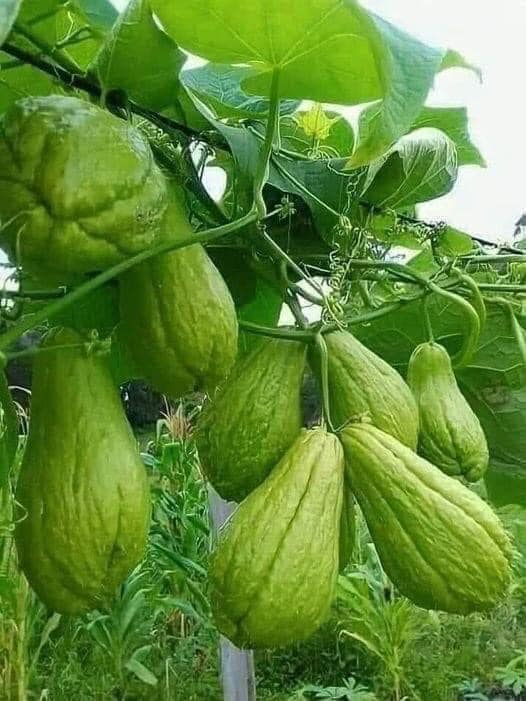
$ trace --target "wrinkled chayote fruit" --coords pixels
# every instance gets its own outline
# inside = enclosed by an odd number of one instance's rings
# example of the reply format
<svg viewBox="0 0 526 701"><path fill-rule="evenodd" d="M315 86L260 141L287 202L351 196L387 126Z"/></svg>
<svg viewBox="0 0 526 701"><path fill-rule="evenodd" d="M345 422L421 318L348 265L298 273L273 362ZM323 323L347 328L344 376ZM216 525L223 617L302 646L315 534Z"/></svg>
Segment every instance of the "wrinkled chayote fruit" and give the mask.
<svg viewBox="0 0 526 701"><path fill-rule="evenodd" d="M52 95L21 99L13 105L0 122L0 242L12 259L39 277L59 277L101 270L153 245L157 238L157 226L164 212L167 186L163 175L155 163L146 137L133 126L91 103L75 97Z"/></svg>
<svg viewBox="0 0 526 701"><path fill-rule="evenodd" d="M196 434L196 441L203 470L214 487L224 499L240 501L262 482L297 436L302 426L301 391L306 352L306 345L293 341L267 338L258 340L251 351L239 358L225 383L203 410L199 418Z"/></svg>
<svg viewBox="0 0 526 701"><path fill-rule="evenodd" d="M365 346L348 331L338 331L324 335L328 353L328 376L331 416L335 429L341 428L351 421L366 415L374 425L392 435L411 448L416 448L418 432L418 413L415 401L410 389L397 371ZM309 356L315 369L319 372L320 362L315 349Z"/></svg>
<svg viewBox="0 0 526 701"><path fill-rule="evenodd" d="M139 373L155 390L174 398L193 390L213 390L228 374L236 358L238 329L235 307L226 283L200 243L170 252L164 253L134 267L120 277L120 338L127 344L131 361ZM172 183L168 208L162 225L164 237L176 239L186 238L193 233L187 217L183 192Z"/></svg>
<svg viewBox="0 0 526 701"><path fill-rule="evenodd" d="M419 453L447 474L455 476L461 475L470 481L477 481L482 477L488 466L489 454L485 435L479 420L458 387L449 354L443 346L433 342L420 344L413 353L409 362L407 379L418 404L420 422Z"/></svg>
<svg viewBox="0 0 526 701"><path fill-rule="evenodd" d="M19 476L16 495L21 507L15 534L21 567L38 596L49 608L62 613L74 614L105 605L112 597L117 587L142 558L145 548L150 512L147 478L133 435L124 415L119 396L104 359L78 346L83 340L78 333L67 329L52 331L44 343L44 351L37 355L34 363L29 433Z"/></svg>
<svg viewBox="0 0 526 701"><path fill-rule="evenodd" d="M315 631L328 615L338 574L338 559L343 473L343 451L336 437L318 428L311 430L303 430L267 479L245 499L222 529L210 565L211 602L218 629L239 647L271 647L288 644L307 637Z"/></svg>
<svg viewBox="0 0 526 701"><path fill-rule="evenodd" d="M511 544L503 526L494 512L482 499L458 481L448 476L394 438L370 424L363 423L347 427L340 434L346 456L346 475L363 513L385 571L399 591L421 607L462 614L490 609L505 595L510 579Z"/></svg>

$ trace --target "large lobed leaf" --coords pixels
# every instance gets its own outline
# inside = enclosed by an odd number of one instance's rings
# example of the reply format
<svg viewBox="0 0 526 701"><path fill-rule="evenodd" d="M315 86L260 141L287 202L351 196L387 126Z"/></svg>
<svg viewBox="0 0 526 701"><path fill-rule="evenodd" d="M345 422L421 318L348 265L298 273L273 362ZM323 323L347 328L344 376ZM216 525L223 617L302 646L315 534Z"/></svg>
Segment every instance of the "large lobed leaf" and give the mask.
<svg viewBox="0 0 526 701"><path fill-rule="evenodd" d="M276 0L255 0L250 5L250 11L241 11L236 0L202 0L192 3L152 0L152 6L166 30L183 48L208 60L226 64L245 64L258 69L258 74L245 78L243 88L256 95L268 95L273 69L280 69L280 97L352 105L382 99L381 109L370 122L357 147L351 161L353 167L366 163L384 153L410 126L419 113L437 72L453 65L466 65L460 56L427 46L366 10L355 0L292 0L285 4Z"/></svg>

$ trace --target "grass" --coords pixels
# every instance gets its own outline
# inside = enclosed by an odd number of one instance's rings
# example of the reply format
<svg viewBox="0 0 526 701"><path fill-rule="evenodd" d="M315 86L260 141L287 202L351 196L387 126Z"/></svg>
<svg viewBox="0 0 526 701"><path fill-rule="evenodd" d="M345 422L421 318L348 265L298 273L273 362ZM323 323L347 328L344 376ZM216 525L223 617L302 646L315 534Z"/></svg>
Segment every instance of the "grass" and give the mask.
<svg viewBox="0 0 526 701"><path fill-rule="evenodd" d="M12 563L0 573L0 688L0 697L17 701L37 699L93 701L131 700L136 701L222 701L218 664L218 639L208 607L206 574L209 544L206 488L201 477L185 411L168 411L152 434L141 436L153 499L153 518L147 558L122 586L111 610L95 612L76 619L49 614L30 592ZM255 653L258 696L262 701L297 701L301 699L348 699L358 701L414 699L424 701L492 701L500 698L526 698L526 583L524 557L517 560L517 586L511 596L489 615L474 615L466 618L423 611L396 595L388 584L362 523L355 562L340 579L337 596L330 620L308 641L283 649ZM523 528L524 513L513 510L505 516ZM10 530L4 527L0 537L5 550Z"/></svg>

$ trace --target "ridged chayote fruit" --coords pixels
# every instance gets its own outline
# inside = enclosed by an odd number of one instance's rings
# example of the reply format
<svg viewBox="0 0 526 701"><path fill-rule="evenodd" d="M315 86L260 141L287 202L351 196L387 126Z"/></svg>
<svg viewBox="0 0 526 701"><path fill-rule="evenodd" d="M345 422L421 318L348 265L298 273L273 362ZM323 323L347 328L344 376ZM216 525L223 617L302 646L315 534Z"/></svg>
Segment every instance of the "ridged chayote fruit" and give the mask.
<svg viewBox="0 0 526 701"><path fill-rule="evenodd" d="M237 351L237 319L234 304L225 282L201 245L197 244L160 255L134 267L120 277L121 338L128 345L130 358L142 376L157 391L175 398L193 390L213 390L228 374L234 362ZM193 233L188 221L182 193L173 185L163 227L164 236L176 239L185 238Z"/></svg>
<svg viewBox="0 0 526 701"><path fill-rule="evenodd" d="M0 239L14 260L39 276L50 274L61 276L104 269L152 245L157 237L157 225L164 211L166 195L165 178L155 163L147 139L133 126L93 104L75 97L53 95L20 99L5 115L0 125L0 218L3 226Z"/></svg>
<svg viewBox="0 0 526 701"><path fill-rule="evenodd" d="M103 606L113 595L116 588L143 556L149 524L149 492L145 469L138 452L134 437L124 415L119 395L103 358L86 352L82 347L60 347L81 343L81 338L75 331L61 329L51 332L44 344L45 351L38 354L34 361L30 428L17 487L17 499L22 508L16 530L16 541L21 566L31 585L43 602L55 611L72 614Z"/></svg>
<svg viewBox="0 0 526 701"><path fill-rule="evenodd" d="M218 629L239 647L272 647L287 644L307 637L316 630L328 614L338 573L338 556L343 474L343 452L337 438L321 429L303 430L268 478L243 501L220 533L209 571L212 606Z"/></svg>
<svg viewBox="0 0 526 701"><path fill-rule="evenodd" d="M448 352L444 347L436 343L423 343L416 348L409 362L408 373L408 383L412 390L418 405L420 422L419 453L449 475L462 475L471 481L477 481L482 477L487 468L489 456L486 439L479 420L458 387Z"/></svg>
<svg viewBox="0 0 526 701"><path fill-rule="evenodd" d="M365 423L351 426L342 431L341 436L346 458L346 475L364 515L386 573L401 593L422 607L463 614L489 609L504 595L510 580L510 541L498 518L488 505L465 486L447 475L392 437L373 426Z"/></svg>
<svg viewBox="0 0 526 701"><path fill-rule="evenodd" d="M409 447L416 448L418 432L418 413L415 401L410 389L397 371L365 346L347 331L336 331L325 336L328 353L328 374L331 416L334 428L341 428L354 419L366 414L374 425L392 435ZM319 369L319 360L315 352L311 356L315 368Z"/></svg>
<svg viewBox="0 0 526 701"><path fill-rule="evenodd" d="M301 399L300 395L304 370L306 350L305 345L297 342L277 339L260 339L247 355L241 356L227 380L212 400L204 408L199 418L196 435L197 445L202 466L211 483L221 496L228 500L240 501L262 482L297 436L302 424Z"/></svg>

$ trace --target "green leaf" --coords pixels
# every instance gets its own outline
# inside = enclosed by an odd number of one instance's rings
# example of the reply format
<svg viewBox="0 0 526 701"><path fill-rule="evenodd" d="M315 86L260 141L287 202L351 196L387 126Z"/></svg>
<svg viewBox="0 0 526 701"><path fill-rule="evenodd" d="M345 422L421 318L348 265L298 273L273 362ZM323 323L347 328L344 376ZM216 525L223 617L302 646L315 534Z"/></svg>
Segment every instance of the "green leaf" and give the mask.
<svg viewBox="0 0 526 701"><path fill-rule="evenodd" d="M355 176L351 173L344 171L346 160L340 159L295 160L275 155L270 164L268 183L281 191L299 196L306 202L316 219L321 230L325 231L330 230L337 220L339 212L344 210L347 203L347 188L349 180ZM215 120L214 125L222 134L229 144L240 173L251 181L256 171L262 141L250 130L227 125Z"/></svg>
<svg viewBox="0 0 526 701"><path fill-rule="evenodd" d="M136 658L132 657L127 661L125 665L126 669L134 674L139 680L148 685L153 686L157 685L158 681L156 676L143 664Z"/></svg>
<svg viewBox="0 0 526 701"><path fill-rule="evenodd" d="M477 165L485 168L486 163L481 153L471 140L468 127L468 115L466 107L449 107L445 108L425 106L412 125L411 130L427 127L431 127L442 130L454 142L457 151L458 165Z"/></svg>
<svg viewBox="0 0 526 701"><path fill-rule="evenodd" d="M383 212L368 212L365 224L368 230L372 232L377 240L391 246L400 246L412 250L420 250L424 243L417 237L411 227L400 227L397 213L393 210L387 210Z"/></svg>
<svg viewBox="0 0 526 701"><path fill-rule="evenodd" d="M53 318L53 322L58 325L68 326L82 332L96 330L101 338L109 337L119 320L118 299L118 288L116 284L110 283L96 289L74 304L67 307Z"/></svg>
<svg viewBox="0 0 526 701"><path fill-rule="evenodd" d="M412 205L440 197L451 190L456 180L458 172L456 148L452 140L442 132L433 128L422 128L402 137L383 157L370 165L363 191L364 198L369 202L376 205L395 209Z"/></svg>
<svg viewBox="0 0 526 701"><path fill-rule="evenodd" d="M409 127L420 111L437 72L444 66L445 52L427 46L364 9L354 0L294 0L285 4L276 0L253 0L249 12L240 11L236 0L201 0L198 13L192 4L167 0L153 0L152 6L165 28L184 49L218 63L247 64L258 68L260 74L245 79L244 88L256 95L268 95L272 71L280 70L280 95L285 97L348 105L359 104L383 98L382 107L353 155L352 166L361 165L384 153ZM451 54L446 65L459 65L462 60Z"/></svg>
<svg viewBox="0 0 526 701"><path fill-rule="evenodd" d="M246 304L239 308L238 313L239 319L252 322L260 325L273 327L277 326L282 306L282 298L276 287L259 276L256 280L256 288L255 293L251 300ZM241 354L250 349L257 340L258 336L245 331L241 331L239 339L239 347Z"/></svg>
<svg viewBox="0 0 526 701"><path fill-rule="evenodd" d="M179 87L178 74L186 58L174 42L157 25L152 15L149 0L132 0L121 15L106 38L89 70L95 74L105 90L118 89L124 90L131 98L154 110L160 110L174 103ZM131 59L134 64L133 70L129 70Z"/></svg>
<svg viewBox="0 0 526 701"><path fill-rule="evenodd" d="M408 134L420 128L431 128L438 129L446 134L454 142L457 152L458 165L477 165L485 167L485 162L480 152L471 140L468 128L468 115L465 107L442 108L424 106L408 130ZM369 130L371 122L381 107L381 103L375 103L365 108L360 114L358 122L358 130L361 140Z"/></svg>
<svg viewBox="0 0 526 701"><path fill-rule="evenodd" d="M103 30L109 30L117 18L118 13L113 4L108 0L74 0L74 5L82 12L92 25L96 26Z"/></svg>
<svg viewBox="0 0 526 701"><path fill-rule="evenodd" d="M209 63L200 67L183 71L180 76L181 82L189 89L193 91L209 104L218 118L236 118L260 116L267 114L269 106L268 99L247 94L241 86L241 82L250 75L254 75L257 71L249 66L235 66L213 63ZM295 111L300 104L298 100L284 100L279 107L282 114L287 114Z"/></svg>
<svg viewBox="0 0 526 701"><path fill-rule="evenodd" d="M456 257L469 254L474 249L474 242L470 235L448 225L442 233L437 244L436 249L439 254L449 257Z"/></svg>
<svg viewBox="0 0 526 701"><path fill-rule="evenodd" d="M62 55L76 64L81 71L85 69L98 49L103 36L103 30L100 26L92 25L89 17L84 14L80 5L66 4L62 0L23 0L17 22L9 37L10 42L43 57L51 56L60 63ZM44 95L63 92L64 86L57 80L31 66L25 65L19 66L8 54L0 52L0 114L6 110L18 99L33 95ZM34 36L38 46L30 42L16 31L19 22L23 24ZM73 43L55 51L57 44L67 42L70 37ZM75 33L79 30L84 32L80 36Z"/></svg>
<svg viewBox="0 0 526 701"><path fill-rule="evenodd" d="M4 0L0 6L0 46L5 41L17 16L21 4L21 0Z"/></svg>

